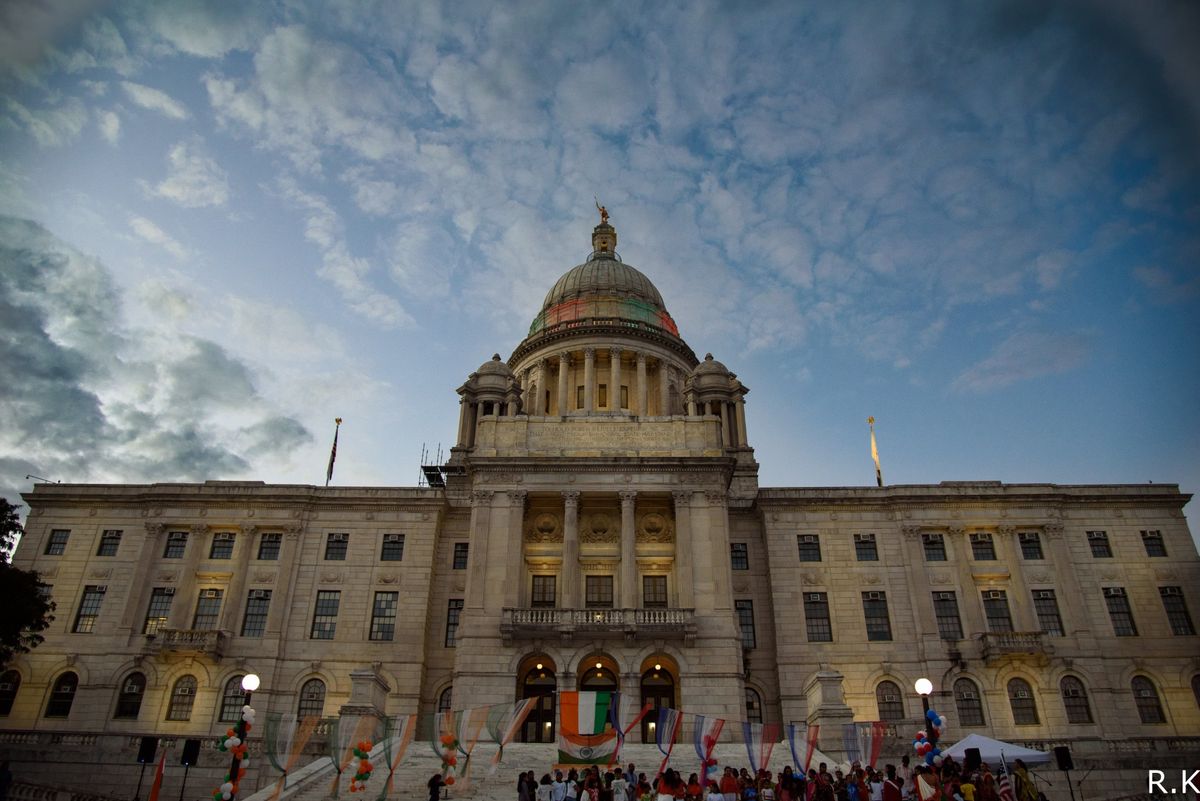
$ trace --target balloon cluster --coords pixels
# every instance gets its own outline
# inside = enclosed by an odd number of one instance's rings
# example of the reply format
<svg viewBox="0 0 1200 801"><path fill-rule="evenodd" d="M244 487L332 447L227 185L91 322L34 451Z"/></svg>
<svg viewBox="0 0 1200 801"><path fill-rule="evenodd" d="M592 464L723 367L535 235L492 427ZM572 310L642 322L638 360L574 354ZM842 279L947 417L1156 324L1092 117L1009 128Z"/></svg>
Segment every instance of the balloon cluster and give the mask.
<svg viewBox="0 0 1200 801"><path fill-rule="evenodd" d="M937 766L943 762L942 750L937 745L946 724L945 718L938 715L933 709L926 711L926 728L917 732L913 744L917 756L923 758L926 765Z"/></svg>
<svg viewBox="0 0 1200 801"><path fill-rule="evenodd" d="M445 785L452 786L455 782L455 777L451 775L446 775L452 771L457 764L457 758L455 753L459 746L459 740L452 734L448 733L442 735L440 739L443 750L441 755L442 763L442 774L447 776L444 780Z"/></svg>
<svg viewBox="0 0 1200 801"><path fill-rule="evenodd" d="M223 783L212 793L213 801L227 801L233 797L238 791L238 782L246 775L246 767L239 766L236 778L232 778L231 773L226 772Z"/></svg>
<svg viewBox="0 0 1200 801"><path fill-rule="evenodd" d="M373 745L371 741L367 740L358 742L353 751L354 757L359 759L357 771L351 780L349 788L350 792L357 792L365 790L365 786L370 777L373 770L373 764L368 760L369 753Z"/></svg>
<svg viewBox="0 0 1200 801"><path fill-rule="evenodd" d="M255 720L255 710L248 705L244 705L241 710L241 732L232 728L228 729L225 735L218 742L218 750L222 752L228 752L239 761L236 776L231 771L225 774L223 783L212 792L213 801L228 801L238 793L238 783L245 775L250 761L246 758L247 752L247 745L244 738L246 733L250 731Z"/></svg>

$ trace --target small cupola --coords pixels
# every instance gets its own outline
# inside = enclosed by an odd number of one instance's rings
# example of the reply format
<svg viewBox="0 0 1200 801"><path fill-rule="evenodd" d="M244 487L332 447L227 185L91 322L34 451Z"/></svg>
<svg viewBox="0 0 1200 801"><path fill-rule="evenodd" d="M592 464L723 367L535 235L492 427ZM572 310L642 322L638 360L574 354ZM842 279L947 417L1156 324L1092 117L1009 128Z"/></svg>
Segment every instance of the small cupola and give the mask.
<svg viewBox="0 0 1200 801"><path fill-rule="evenodd" d="M597 201L596 205L601 217L601 222L593 229L592 240L593 257L600 256L612 257L616 253L617 237L615 229L609 222L609 217L606 207L601 206Z"/></svg>

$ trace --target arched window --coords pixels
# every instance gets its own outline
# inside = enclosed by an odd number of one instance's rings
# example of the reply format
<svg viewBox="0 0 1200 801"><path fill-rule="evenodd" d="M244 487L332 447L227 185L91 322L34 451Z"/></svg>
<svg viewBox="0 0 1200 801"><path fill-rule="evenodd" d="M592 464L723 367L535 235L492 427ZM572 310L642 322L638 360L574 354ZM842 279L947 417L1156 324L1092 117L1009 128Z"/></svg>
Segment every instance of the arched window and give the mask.
<svg viewBox="0 0 1200 801"><path fill-rule="evenodd" d="M1143 676L1135 676L1131 682L1131 688L1142 724L1158 724L1166 722L1165 715L1155 686L1151 680Z"/></svg>
<svg viewBox="0 0 1200 801"><path fill-rule="evenodd" d="M0 716L6 716L10 714L16 696L20 686L21 680L20 674L15 670L9 670L0 675ZM1193 685L1197 684L1194 680Z"/></svg>
<svg viewBox="0 0 1200 801"><path fill-rule="evenodd" d="M981 727L986 726L981 697L978 689L974 682L966 678L960 678L954 684L953 691L960 725L966 727Z"/></svg>
<svg viewBox="0 0 1200 801"><path fill-rule="evenodd" d="M451 686L444 689L440 694L438 698L437 707L437 712L447 712L452 710L452 695L453 687Z"/></svg>
<svg viewBox="0 0 1200 801"><path fill-rule="evenodd" d="M1200 707L1200 674L1195 674L1191 680L1191 686L1197 706ZM18 681L19 683L19 676Z"/></svg>
<svg viewBox="0 0 1200 801"><path fill-rule="evenodd" d="M241 709L245 702L245 696L241 686L243 676L239 674L228 680L224 688L218 720L220 722L235 722L239 720Z"/></svg>
<svg viewBox="0 0 1200 801"><path fill-rule="evenodd" d="M763 723L762 706L762 702L759 693L750 687L745 687L746 720L751 723Z"/></svg>
<svg viewBox="0 0 1200 801"><path fill-rule="evenodd" d="M78 685L78 676L73 672L67 672L58 677L54 684L45 712L45 718L65 718L69 716L73 701Z"/></svg>
<svg viewBox="0 0 1200 801"><path fill-rule="evenodd" d="M1069 724L1091 724L1093 720L1087 695L1086 690L1081 680L1073 676L1065 676L1060 683L1060 688Z"/></svg>
<svg viewBox="0 0 1200 801"><path fill-rule="evenodd" d="M115 719L136 719L139 714L146 687L146 677L140 672L134 672L125 677L120 686L116 708L114 714Z"/></svg>
<svg viewBox="0 0 1200 801"><path fill-rule="evenodd" d="M1014 722L1017 725L1038 725L1040 722L1036 705L1031 686L1024 679L1014 678L1009 681L1007 689Z"/></svg>
<svg viewBox="0 0 1200 801"><path fill-rule="evenodd" d="M197 688L197 681L195 677L190 675L185 675L175 682L170 698L166 719L174 721L186 721L190 719Z"/></svg>
<svg viewBox="0 0 1200 801"><path fill-rule="evenodd" d="M886 680L880 682L876 688L876 696L879 719L885 721L899 721L904 719L905 713L903 700L899 688L894 682Z"/></svg>
<svg viewBox="0 0 1200 801"><path fill-rule="evenodd" d="M301 689L297 713L299 718L318 717L323 715L326 687L323 681L316 677L305 682Z"/></svg>
<svg viewBox="0 0 1200 801"><path fill-rule="evenodd" d="M619 686L616 678L612 671L605 667L595 668L594 666L582 672L579 681L581 691L613 692L618 690Z"/></svg>

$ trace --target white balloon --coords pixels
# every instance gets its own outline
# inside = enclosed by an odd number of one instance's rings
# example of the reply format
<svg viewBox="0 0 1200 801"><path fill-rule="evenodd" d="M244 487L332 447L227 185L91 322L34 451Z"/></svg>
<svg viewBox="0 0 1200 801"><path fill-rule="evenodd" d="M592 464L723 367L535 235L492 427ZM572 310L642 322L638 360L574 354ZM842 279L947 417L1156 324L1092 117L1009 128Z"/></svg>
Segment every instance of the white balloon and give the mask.
<svg viewBox="0 0 1200 801"><path fill-rule="evenodd" d="M219 787L223 793L228 793L232 791L232 782L225 782Z"/></svg>
<svg viewBox="0 0 1200 801"><path fill-rule="evenodd" d="M232 794L230 792L226 792L222 794L222 799L223 797L224 801L228 801L232 798Z"/></svg>

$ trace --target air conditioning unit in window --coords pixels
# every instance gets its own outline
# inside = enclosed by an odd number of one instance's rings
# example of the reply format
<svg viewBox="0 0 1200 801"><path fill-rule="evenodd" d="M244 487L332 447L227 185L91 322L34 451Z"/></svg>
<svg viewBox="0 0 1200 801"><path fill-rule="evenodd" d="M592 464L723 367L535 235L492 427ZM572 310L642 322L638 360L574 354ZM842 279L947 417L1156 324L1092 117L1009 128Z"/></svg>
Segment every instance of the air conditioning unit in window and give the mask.
<svg viewBox="0 0 1200 801"><path fill-rule="evenodd" d="M820 602L824 600L824 593L808 593L806 597L808 601L816 602Z"/></svg>
<svg viewBox="0 0 1200 801"><path fill-rule="evenodd" d="M167 587L162 590L164 596L173 596L175 593L175 587Z"/></svg>
<svg viewBox="0 0 1200 801"><path fill-rule="evenodd" d="M1136 691L1136 697L1143 698L1155 698L1155 692L1150 689L1140 689Z"/></svg>
<svg viewBox="0 0 1200 801"><path fill-rule="evenodd" d="M1083 693L1080 690L1072 688L1073 689L1069 689L1063 690L1062 694L1064 698L1078 698L1083 697Z"/></svg>
<svg viewBox="0 0 1200 801"><path fill-rule="evenodd" d="M922 538L923 542L930 543L941 542L943 538L941 534L935 533L923 533Z"/></svg>
<svg viewBox="0 0 1200 801"><path fill-rule="evenodd" d="M233 541L235 538L235 534L231 532L219 532L214 535L214 541L223 542Z"/></svg>
<svg viewBox="0 0 1200 801"><path fill-rule="evenodd" d="M0 692L11 692L14 688L12 683L8 682L3 682L5 683L0 683Z"/></svg>
<svg viewBox="0 0 1200 801"><path fill-rule="evenodd" d="M1118 587L1105 587L1102 594L1106 597L1125 597L1125 592L1124 588Z"/></svg>
<svg viewBox="0 0 1200 801"><path fill-rule="evenodd" d="M252 599L265 599L269 598L269 591L260 589L258 590L251 590L249 596Z"/></svg>
<svg viewBox="0 0 1200 801"><path fill-rule="evenodd" d="M123 692L126 694L142 693L142 687L133 681L129 681L124 685Z"/></svg>
<svg viewBox="0 0 1200 801"><path fill-rule="evenodd" d="M799 539L801 543L809 544L818 543L819 541L818 535L800 535Z"/></svg>
<svg viewBox="0 0 1200 801"><path fill-rule="evenodd" d="M954 600L955 596L953 592L934 592L934 600Z"/></svg>
<svg viewBox="0 0 1200 801"><path fill-rule="evenodd" d="M1034 590L1033 595L1034 599L1041 599L1052 600L1056 597L1052 590Z"/></svg>
<svg viewBox="0 0 1200 801"><path fill-rule="evenodd" d="M176 689L175 694L179 696L189 696L193 694L194 690L188 687L183 687Z"/></svg>
<svg viewBox="0 0 1200 801"><path fill-rule="evenodd" d="M864 592L864 598L868 600L883 600L885 596L883 592Z"/></svg>
<svg viewBox="0 0 1200 801"><path fill-rule="evenodd" d="M875 542L875 535L872 533L855 533L854 536L854 542Z"/></svg>
<svg viewBox="0 0 1200 801"><path fill-rule="evenodd" d="M1104 531L1087 531L1087 540L1107 540L1107 533Z"/></svg>
<svg viewBox="0 0 1200 801"><path fill-rule="evenodd" d="M1027 542L1036 541L1038 538L1038 534L1034 532L1020 532L1018 535L1019 541L1023 542Z"/></svg>
<svg viewBox="0 0 1200 801"><path fill-rule="evenodd" d="M328 536L328 542L348 542L348 533L330 533Z"/></svg>
<svg viewBox="0 0 1200 801"><path fill-rule="evenodd" d="M900 697L895 695L882 695L881 700L885 703L896 703L900 701Z"/></svg>
<svg viewBox="0 0 1200 801"><path fill-rule="evenodd" d="M989 600L1004 600L1006 597L1005 591L1001 590L990 590L983 592L983 598Z"/></svg>
<svg viewBox="0 0 1200 801"><path fill-rule="evenodd" d="M220 590L214 589L205 589L201 591L199 597L207 599L220 598Z"/></svg>
<svg viewBox="0 0 1200 801"><path fill-rule="evenodd" d="M986 532L975 532L970 534L970 542L989 542L991 539L991 534Z"/></svg>
<svg viewBox="0 0 1200 801"><path fill-rule="evenodd" d="M1172 586L1168 587L1160 587L1160 594L1163 596L1177 596L1182 595L1181 588Z"/></svg>
<svg viewBox="0 0 1200 801"><path fill-rule="evenodd" d="M976 700L978 697L976 692L972 690L966 690L955 694L957 698L963 700Z"/></svg>
<svg viewBox="0 0 1200 801"><path fill-rule="evenodd" d="M108 590L107 585L97 585L92 588L97 592L104 593Z"/></svg>
<svg viewBox="0 0 1200 801"><path fill-rule="evenodd" d="M403 542L403 535L399 534L385 534L384 537L384 542L389 543L399 543Z"/></svg>
<svg viewBox="0 0 1200 801"><path fill-rule="evenodd" d="M1030 696L1028 692L1024 690L1017 690L1013 695L1014 698L1019 699L1028 699Z"/></svg>

